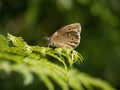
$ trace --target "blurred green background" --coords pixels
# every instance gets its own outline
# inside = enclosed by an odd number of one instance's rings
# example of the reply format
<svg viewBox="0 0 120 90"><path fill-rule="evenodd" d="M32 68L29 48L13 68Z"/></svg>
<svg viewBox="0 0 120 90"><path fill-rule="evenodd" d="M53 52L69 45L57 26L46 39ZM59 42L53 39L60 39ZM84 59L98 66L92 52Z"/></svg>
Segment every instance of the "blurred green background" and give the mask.
<svg viewBox="0 0 120 90"><path fill-rule="evenodd" d="M5 33L10 33L17 36L22 36L25 41L28 42L29 45L33 45L46 46L46 42L42 39L45 35L42 33L44 32L49 36L51 36L56 30L65 25L78 22L81 23L82 29L81 38L81 42L79 46L76 50L81 53L85 60L81 64L74 66L76 67L80 70L89 74L92 76L101 78L108 81L108 82L119 90L120 88L120 0L0 0L0 34L5 35L7 34Z"/></svg>

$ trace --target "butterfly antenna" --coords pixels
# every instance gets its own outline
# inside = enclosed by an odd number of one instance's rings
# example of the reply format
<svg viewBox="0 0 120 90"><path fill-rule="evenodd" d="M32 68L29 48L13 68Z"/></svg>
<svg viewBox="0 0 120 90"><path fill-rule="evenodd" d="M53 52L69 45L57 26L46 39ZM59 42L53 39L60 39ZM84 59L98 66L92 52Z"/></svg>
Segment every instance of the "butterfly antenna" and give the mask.
<svg viewBox="0 0 120 90"><path fill-rule="evenodd" d="M50 37L48 37L48 36L43 30L42 32L45 36L42 38L48 42L50 41Z"/></svg>
<svg viewBox="0 0 120 90"><path fill-rule="evenodd" d="M45 36L43 37L48 37L48 36L43 30L42 32Z"/></svg>

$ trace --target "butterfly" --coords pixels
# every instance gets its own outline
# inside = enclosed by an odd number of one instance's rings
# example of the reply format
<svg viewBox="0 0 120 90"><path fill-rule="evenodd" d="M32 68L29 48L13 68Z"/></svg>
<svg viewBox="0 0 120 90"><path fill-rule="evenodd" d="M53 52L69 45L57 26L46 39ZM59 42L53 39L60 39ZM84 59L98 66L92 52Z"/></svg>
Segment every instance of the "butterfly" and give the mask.
<svg viewBox="0 0 120 90"><path fill-rule="evenodd" d="M74 49L79 45L81 37L80 36L81 31L81 27L80 23L72 23L74 24L70 24L63 27L58 30L54 33L53 34L51 37L46 37L46 39L48 42L48 46L56 47L61 48Z"/></svg>

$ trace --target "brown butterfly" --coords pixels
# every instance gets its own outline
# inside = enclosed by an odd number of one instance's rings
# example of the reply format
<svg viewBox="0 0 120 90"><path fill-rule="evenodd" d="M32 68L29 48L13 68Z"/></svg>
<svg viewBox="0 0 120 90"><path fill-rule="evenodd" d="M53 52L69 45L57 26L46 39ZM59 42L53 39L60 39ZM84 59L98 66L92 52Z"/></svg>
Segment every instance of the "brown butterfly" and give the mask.
<svg viewBox="0 0 120 90"><path fill-rule="evenodd" d="M72 23L74 24L70 24L63 27L56 31L51 37L47 37L45 38L48 42L48 46L56 47L61 48L75 49L75 48L79 45L80 41L81 36L80 38L81 29L81 25L78 23Z"/></svg>

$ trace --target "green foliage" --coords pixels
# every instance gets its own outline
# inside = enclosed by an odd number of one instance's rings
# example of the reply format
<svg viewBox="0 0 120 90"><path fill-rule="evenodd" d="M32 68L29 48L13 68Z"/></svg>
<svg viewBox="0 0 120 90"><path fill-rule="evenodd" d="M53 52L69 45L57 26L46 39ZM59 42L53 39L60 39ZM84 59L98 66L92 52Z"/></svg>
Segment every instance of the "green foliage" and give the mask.
<svg viewBox="0 0 120 90"><path fill-rule="evenodd" d="M21 38L23 37L17 37L12 35L8 33L8 37L7 38L1 35L0 36L0 82L2 82L0 85L0 90L13 90L15 89L16 90L16 88L20 90L22 89L27 90L32 90L36 88L39 89L48 90L71 90L69 89L78 90L94 90L98 89L103 90L116 90L112 87L106 82L100 79L94 78L84 73L79 71L75 68L74 69L73 64L79 62L83 61L83 57L78 52L74 50L57 48L54 49L45 47L34 46L30 46ZM44 87L43 88L41 84L43 84ZM36 80L37 78L38 82ZM7 85L8 87L5 86Z"/></svg>

